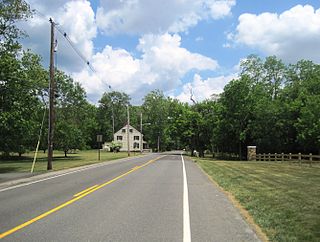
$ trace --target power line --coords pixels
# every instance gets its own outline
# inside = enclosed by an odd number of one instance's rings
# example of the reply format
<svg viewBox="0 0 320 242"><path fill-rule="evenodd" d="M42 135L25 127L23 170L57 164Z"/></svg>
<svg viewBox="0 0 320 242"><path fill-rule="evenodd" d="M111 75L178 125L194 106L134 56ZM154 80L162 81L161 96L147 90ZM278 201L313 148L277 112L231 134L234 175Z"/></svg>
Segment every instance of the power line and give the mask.
<svg viewBox="0 0 320 242"><path fill-rule="evenodd" d="M57 26L57 22L56 24L55 22L54 27L67 41L75 52L90 69L97 77L101 80L101 79L94 67L91 64L88 60L76 46L74 42L70 39L66 32L60 27ZM48 17L40 11L37 9L33 8L33 11L39 16L46 20L47 20ZM107 86L111 91L112 89L112 88L110 84L102 82L105 86ZM29 2L28 4L31 6L31 5Z"/></svg>
<svg viewBox="0 0 320 242"><path fill-rule="evenodd" d="M76 53L85 63L96 76L100 79L100 78L97 72L91 64L85 57L69 37L66 32L62 30L62 28L55 25L55 27L58 31L67 41ZM105 85L107 85L110 90L112 89L111 85L105 83Z"/></svg>

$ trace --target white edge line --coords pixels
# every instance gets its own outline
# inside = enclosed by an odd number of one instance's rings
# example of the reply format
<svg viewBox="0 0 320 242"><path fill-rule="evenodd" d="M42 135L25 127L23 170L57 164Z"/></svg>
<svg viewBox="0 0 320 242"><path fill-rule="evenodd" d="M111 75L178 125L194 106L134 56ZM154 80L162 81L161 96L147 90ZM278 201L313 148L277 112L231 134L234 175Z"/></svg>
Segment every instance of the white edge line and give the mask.
<svg viewBox="0 0 320 242"><path fill-rule="evenodd" d="M32 182L24 183L20 184L5 188L0 190L0 192L2 192L18 188L30 185L44 181L54 179L63 176L75 173L84 171L90 169L92 169L107 165L112 164L107 162L105 163L94 166L87 167L85 168L81 168L77 170L69 172L68 172L61 174L46 178L38 180ZM139 157L132 158L133 157L129 157L117 161L125 161L131 158L134 159L136 159ZM113 160L116 161L118 160Z"/></svg>
<svg viewBox="0 0 320 242"><path fill-rule="evenodd" d="M182 154L181 153L181 157L183 169L183 242L191 242L191 238L190 219L189 203L188 192L188 188L186 172L184 159Z"/></svg>

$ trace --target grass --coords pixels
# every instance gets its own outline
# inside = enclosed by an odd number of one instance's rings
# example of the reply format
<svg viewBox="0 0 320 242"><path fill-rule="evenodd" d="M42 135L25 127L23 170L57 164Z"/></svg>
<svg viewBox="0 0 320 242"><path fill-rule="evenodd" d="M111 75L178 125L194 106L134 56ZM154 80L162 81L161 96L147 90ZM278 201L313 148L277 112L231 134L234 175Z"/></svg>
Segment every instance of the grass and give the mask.
<svg viewBox="0 0 320 242"><path fill-rule="evenodd" d="M100 161L98 161L98 150L87 150L85 151L80 151L75 154L68 154L67 158L64 157L64 153L60 151L55 151L53 161L53 170L60 170L75 167L92 164L104 161L108 161L117 159L127 157L127 153L123 152L116 153L101 151L100 155L101 155ZM32 152L23 155L22 157L14 156L10 157L10 159L0 159L0 173L19 172L30 172L33 160L34 153ZM36 162L34 172L45 172L47 167L47 153L39 151Z"/></svg>
<svg viewBox="0 0 320 242"><path fill-rule="evenodd" d="M231 193L235 198L249 213L266 234L270 241L320 241L320 166L313 167L293 165L288 163L249 162L229 161L215 161L208 159L197 159L196 161L205 172L210 176L225 190Z"/></svg>

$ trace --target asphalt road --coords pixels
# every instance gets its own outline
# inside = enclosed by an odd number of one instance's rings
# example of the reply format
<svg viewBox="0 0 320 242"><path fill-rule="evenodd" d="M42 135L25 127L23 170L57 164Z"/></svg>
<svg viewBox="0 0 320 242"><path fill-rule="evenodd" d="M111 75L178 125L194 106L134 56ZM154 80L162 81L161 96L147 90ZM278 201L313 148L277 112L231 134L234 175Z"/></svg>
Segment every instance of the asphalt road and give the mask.
<svg viewBox="0 0 320 242"><path fill-rule="evenodd" d="M147 241L185 241L259 241L256 235L226 197L202 172L192 161L177 154L161 155L154 154L146 156L117 161L82 170L32 183L0 191L0 237L5 241Z"/></svg>

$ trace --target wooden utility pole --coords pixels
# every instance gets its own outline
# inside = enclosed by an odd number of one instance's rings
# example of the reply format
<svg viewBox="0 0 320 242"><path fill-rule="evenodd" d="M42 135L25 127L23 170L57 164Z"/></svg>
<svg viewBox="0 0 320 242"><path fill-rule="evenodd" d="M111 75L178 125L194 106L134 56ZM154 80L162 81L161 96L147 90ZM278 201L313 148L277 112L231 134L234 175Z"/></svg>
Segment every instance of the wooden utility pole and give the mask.
<svg viewBox="0 0 320 242"><path fill-rule="evenodd" d="M143 134L142 133L143 131L142 124L143 126L142 121L142 111L140 114L140 129L141 135L140 140L141 138L140 143L140 153L142 153L143 149Z"/></svg>
<svg viewBox="0 0 320 242"><path fill-rule="evenodd" d="M112 103L112 130L113 136L112 136L114 140L115 126L114 113L113 100Z"/></svg>
<svg viewBox="0 0 320 242"><path fill-rule="evenodd" d="M128 156L130 156L130 142L129 137L130 139L129 131L130 119L129 108L129 104L127 107L127 144Z"/></svg>
<svg viewBox="0 0 320 242"><path fill-rule="evenodd" d="M50 58L50 74L49 95L49 115L48 136L48 157L47 170L52 170L53 147L53 143L54 123L54 113L55 115L54 108L54 96L55 92L54 71L54 52L55 48L54 37L54 26L55 24L51 18L50 17L51 29L51 37Z"/></svg>

